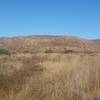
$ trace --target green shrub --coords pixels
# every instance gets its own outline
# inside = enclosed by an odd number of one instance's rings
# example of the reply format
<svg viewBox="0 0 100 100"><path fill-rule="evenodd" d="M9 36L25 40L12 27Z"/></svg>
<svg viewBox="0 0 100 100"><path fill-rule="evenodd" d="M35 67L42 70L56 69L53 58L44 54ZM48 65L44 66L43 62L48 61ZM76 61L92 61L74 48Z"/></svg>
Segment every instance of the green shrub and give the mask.
<svg viewBox="0 0 100 100"><path fill-rule="evenodd" d="M49 49L48 49L44 52L47 53L53 53L53 50Z"/></svg>
<svg viewBox="0 0 100 100"><path fill-rule="evenodd" d="M71 49L66 49L65 47L64 52L65 53L70 53L75 52Z"/></svg>
<svg viewBox="0 0 100 100"><path fill-rule="evenodd" d="M11 54L8 50L4 49L0 49L0 55L10 55Z"/></svg>

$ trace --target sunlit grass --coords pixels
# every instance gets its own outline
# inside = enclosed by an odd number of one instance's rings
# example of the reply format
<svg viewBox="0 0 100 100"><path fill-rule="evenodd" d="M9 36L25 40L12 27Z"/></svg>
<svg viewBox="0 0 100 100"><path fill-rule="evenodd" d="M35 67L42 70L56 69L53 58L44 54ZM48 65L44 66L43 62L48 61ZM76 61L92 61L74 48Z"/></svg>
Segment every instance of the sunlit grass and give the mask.
<svg viewBox="0 0 100 100"><path fill-rule="evenodd" d="M0 59L0 100L100 100L100 54L92 54L94 55L88 54L78 54L72 53L74 54L69 53L69 54L49 53L39 53L37 54L17 54L9 56L1 56Z"/></svg>

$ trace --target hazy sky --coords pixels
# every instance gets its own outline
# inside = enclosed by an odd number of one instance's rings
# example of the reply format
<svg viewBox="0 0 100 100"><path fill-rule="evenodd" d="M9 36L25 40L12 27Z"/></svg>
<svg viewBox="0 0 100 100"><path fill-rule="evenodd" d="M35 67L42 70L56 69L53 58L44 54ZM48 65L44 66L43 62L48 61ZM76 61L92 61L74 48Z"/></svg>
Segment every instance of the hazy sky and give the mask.
<svg viewBox="0 0 100 100"><path fill-rule="evenodd" d="M80 36L86 38L100 38L100 0L0 0L0 36L7 36L26 35L69 35Z"/></svg>

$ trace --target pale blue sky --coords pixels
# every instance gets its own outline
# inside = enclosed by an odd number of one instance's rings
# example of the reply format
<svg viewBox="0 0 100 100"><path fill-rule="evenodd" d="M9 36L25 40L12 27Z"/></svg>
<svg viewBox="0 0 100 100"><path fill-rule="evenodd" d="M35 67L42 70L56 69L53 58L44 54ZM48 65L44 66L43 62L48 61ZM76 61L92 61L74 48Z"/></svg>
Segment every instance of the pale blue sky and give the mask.
<svg viewBox="0 0 100 100"><path fill-rule="evenodd" d="M85 38L100 38L100 0L0 0L0 37L9 36L28 35L68 35L79 36Z"/></svg>

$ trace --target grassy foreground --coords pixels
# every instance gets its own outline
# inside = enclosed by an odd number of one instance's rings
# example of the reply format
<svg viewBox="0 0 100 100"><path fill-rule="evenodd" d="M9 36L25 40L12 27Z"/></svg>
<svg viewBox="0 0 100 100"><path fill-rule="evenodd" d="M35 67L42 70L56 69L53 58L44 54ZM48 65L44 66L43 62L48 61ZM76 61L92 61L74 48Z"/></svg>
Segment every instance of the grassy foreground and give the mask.
<svg viewBox="0 0 100 100"><path fill-rule="evenodd" d="M5 56L0 56L0 100L100 100L100 54L86 54L78 53L80 54L71 53L67 54L53 53L39 53L37 54L16 54L9 56L3 55Z"/></svg>

